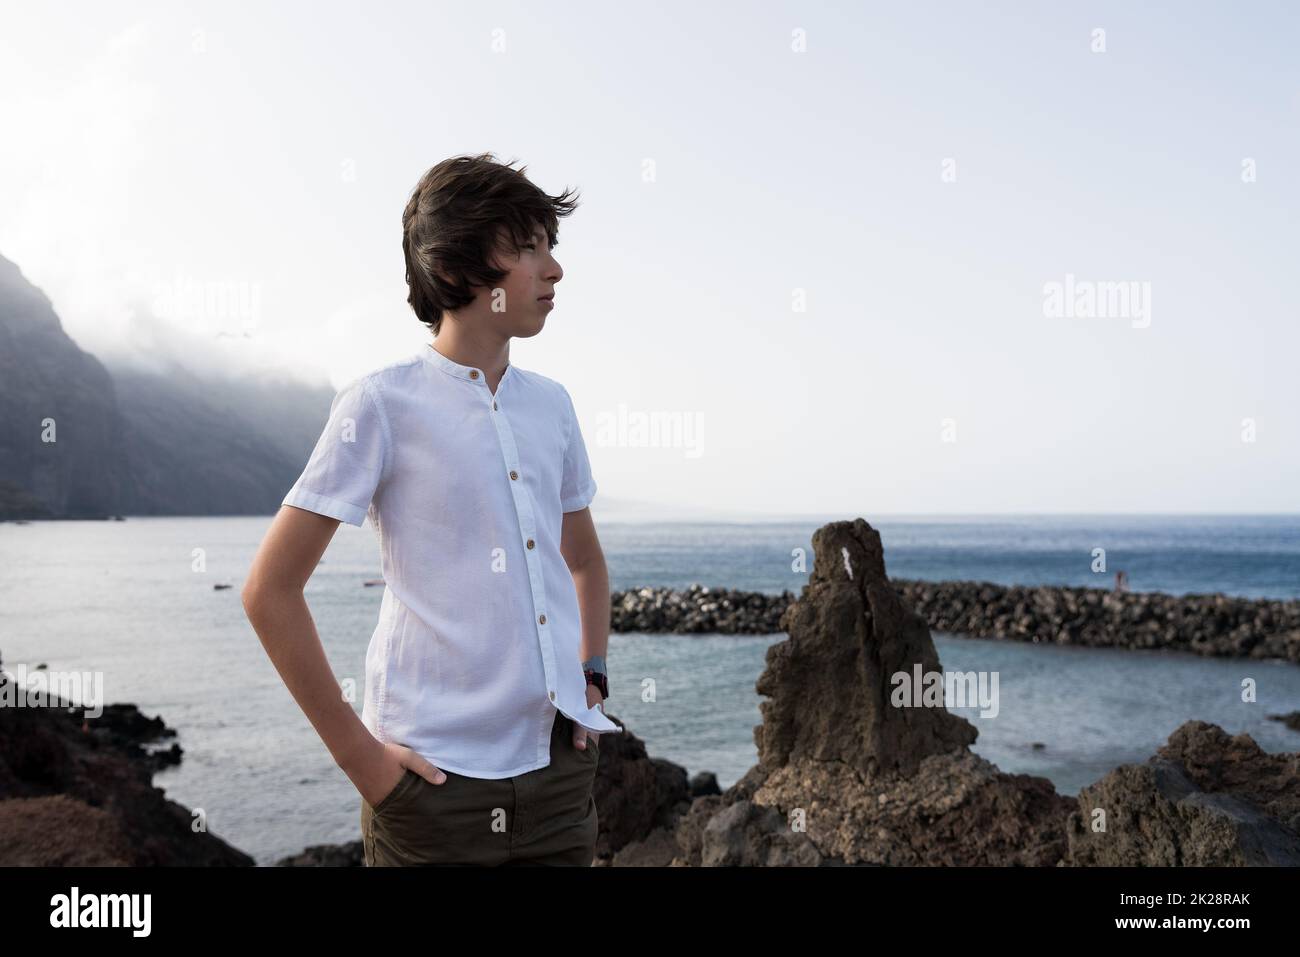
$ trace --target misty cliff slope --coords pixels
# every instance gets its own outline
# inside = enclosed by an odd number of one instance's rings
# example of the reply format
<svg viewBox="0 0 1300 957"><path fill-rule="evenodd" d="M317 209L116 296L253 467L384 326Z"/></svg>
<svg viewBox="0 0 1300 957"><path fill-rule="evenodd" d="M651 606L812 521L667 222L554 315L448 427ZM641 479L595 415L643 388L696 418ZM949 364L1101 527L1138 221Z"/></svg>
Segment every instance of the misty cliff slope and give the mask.
<svg viewBox="0 0 1300 957"><path fill-rule="evenodd" d="M53 517L98 517L117 512L125 473L115 386L103 364L79 348L66 334L48 298L24 278L16 265L0 255L0 487L0 508L25 501L28 505L15 510L33 518L32 499Z"/></svg>
<svg viewBox="0 0 1300 957"><path fill-rule="evenodd" d="M319 414L311 431L284 427L284 417L257 414L243 398L232 394L239 387L234 383L203 380L183 371L164 376L114 368L120 406L125 422L123 440L132 480L122 496L122 512L130 515L272 514L300 472L325 421L331 394L312 401Z"/></svg>
<svg viewBox="0 0 1300 957"><path fill-rule="evenodd" d="M102 363L68 338L46 295L26 280L15 264L0 256L0 518L33 517L87 518L114 515L178 515L273 514L305 463L326 420L333 391L326 386L311 388L291 379L199 375L174 359L137 365ZM42 443L42 420L54 419L56 443Z"/></svg>

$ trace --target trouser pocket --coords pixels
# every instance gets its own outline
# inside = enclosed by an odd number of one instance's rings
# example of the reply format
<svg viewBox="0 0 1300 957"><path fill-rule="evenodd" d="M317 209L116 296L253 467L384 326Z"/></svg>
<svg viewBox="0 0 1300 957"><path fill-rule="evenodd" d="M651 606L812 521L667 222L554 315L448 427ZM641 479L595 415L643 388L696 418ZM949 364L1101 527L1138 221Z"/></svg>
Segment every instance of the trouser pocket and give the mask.
<svg viewBox="0 0 1300 957"><path fill-rule="evenodd" d="M407 768L397 784L373 809L373 814L378 815L402 799L425 780L417 773Z"/></svg>
<svg viewBox="0 0 1300 957"><path fill-rule="evenodd" d="M448 779L436 785L411 771L412 783L383 801L368 821L367 863L380 866L480 865L498 863L508 858L514 805L512 779L479 779L443 770Z"/></svg>

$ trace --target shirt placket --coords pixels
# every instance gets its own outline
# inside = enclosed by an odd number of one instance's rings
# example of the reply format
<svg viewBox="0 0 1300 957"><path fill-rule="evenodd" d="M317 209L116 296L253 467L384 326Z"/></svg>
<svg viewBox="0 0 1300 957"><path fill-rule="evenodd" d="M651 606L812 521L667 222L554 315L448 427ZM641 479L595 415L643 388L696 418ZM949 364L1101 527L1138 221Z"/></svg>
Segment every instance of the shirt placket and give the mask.
<svg viewBox="0 0 1300 957"><path fill-rule="evenodd" d="M523 467L519 460L517 448L508 419L500 408L499 398L492 395L485 379L474 370L470 377L479 379L488 395L490 415L496 430L516 511L517 521L528 573L534 608L533 624L540 647L549 699L554 702L557 696L555 656L547 624L546 606L540 559L536 545L536 522L531 500L524 488L522 479Z"/></svg>

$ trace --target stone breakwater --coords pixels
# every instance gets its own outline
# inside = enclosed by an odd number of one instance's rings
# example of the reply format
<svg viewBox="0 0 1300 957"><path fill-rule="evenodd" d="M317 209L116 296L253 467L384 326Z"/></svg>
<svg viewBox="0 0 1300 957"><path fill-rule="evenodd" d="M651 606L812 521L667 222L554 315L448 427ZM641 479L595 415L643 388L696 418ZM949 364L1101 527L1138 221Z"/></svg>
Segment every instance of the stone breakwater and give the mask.
<svg viewBox="0 0 1300 957"><path fill-rule="evenodd" d="M1174 650L1218 657L1273 658L1300 663L1300 601L1260 600L1217 595L1174 595L1055 586L1009 586L967 581L936 582L896 579L890 583L907 604L935 630L964 636L1095 647ZM789 590L778 595L693 585L686 589L640 588L613 593L611 604L611 630L617 632L764 634L781 632L780 617L796 598Z"/></svg>
<svg viewBox="0 0 1300 957"><path fill-rule="evenodd" d="M682 590L650 587L614 592L611 597L611 630L615 632L658 632L681 633L766 634L781 632L780 618L796 597L788 590L779 595L704 587L697 584Z"/></svg>
<svg viewBox="0 0 1300 957"><path fill-rule="evenodd" d="M1007 587L977 582L932 582L895 580L894 585L908 604L935 630L971 636L1094 647L1176 650L1217 657L1275 658L1300 663L1300 601L1258 600L1230 597L1219 594L1175 596L1161 593L1126 592L1053 586Z"/></svg>

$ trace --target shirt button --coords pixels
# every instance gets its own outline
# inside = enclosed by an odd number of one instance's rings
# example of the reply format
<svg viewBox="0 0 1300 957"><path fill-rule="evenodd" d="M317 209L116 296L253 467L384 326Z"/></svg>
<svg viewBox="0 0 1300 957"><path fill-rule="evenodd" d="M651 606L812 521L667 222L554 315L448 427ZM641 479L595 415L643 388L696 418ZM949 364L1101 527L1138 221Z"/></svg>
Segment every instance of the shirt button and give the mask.
<svg viewBox="0 0 1300 957"><path fill-rule="evenodd" d="M480 376L478 370L471 370L470 375L471 379L476 379Z"/></svg>
<svg viewBox="0 0 1300 957"><path fill-rule="evenodd" d="M546 620L546 616L543 614L539 616L539 623L544 624L545 624Z"/></svg>
<svg viewBox="0 0 1300 957"><path fill-rule="evenodd" d="M497 410L498 406L496 401L494 401L493 404L493 409L496 410Z"/></svg>
<svg viewBox="0 0 1300 957"><path fill-rule="evenodd" d="M550 693L550 698L553 702L554 701L556 697L556 693L552 690Z"/></svg>
<svg viewBox="0 0 1300 957"><path fill-rule="evenodd" d="M528 549L534 548L535 544L534 539L528 539L526 544Z"/></svg>
<svg viewBox="0 0 1300 957"><path fill-rule="evenodd" d="M519 474L515 470L511 470L509 474L512 480L517 480Z"/></svg>

